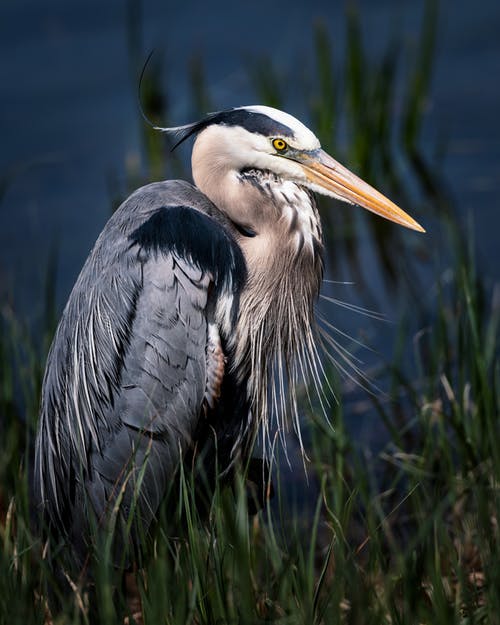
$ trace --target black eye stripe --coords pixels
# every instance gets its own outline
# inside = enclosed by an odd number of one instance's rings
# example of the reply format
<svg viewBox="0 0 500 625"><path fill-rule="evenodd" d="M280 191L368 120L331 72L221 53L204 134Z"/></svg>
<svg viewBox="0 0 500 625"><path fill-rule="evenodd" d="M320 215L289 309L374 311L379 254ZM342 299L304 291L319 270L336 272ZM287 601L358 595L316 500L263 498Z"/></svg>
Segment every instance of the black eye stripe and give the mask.
<svg viewBox="0 0 500 625"><path fill-rule="evenodd" d="M284 137L295 138L295 132L285 124L280 122L265 114L250 110L242 109L231 109L208 114L205 118L197 122L179 128L179 139L171 149L173 150L191 136L195 135L211 125L240 126L249 132L269 137Z"/></svg>

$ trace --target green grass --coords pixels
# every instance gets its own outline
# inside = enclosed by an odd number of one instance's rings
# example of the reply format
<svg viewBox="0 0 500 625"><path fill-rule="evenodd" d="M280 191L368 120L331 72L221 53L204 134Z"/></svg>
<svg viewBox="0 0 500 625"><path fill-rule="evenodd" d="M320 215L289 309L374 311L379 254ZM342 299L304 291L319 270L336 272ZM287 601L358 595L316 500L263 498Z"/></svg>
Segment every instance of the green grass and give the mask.
<svg viewBox="0 0 500 625"><path fill-rule="evenodd" d="M447 273L436 267L431 288L414 281L412 273L404 277L417 292L432 293L435 305L413 309L394 327L395 357L383 366L391 389L389 402L377 394L365 397L373 404L387 433L384 447L374 455L359 447L347 428L350 415L334 403L328 416L334 427L306 403L303 408L307 429L309 497L316 502L310 514L290 506L279 462L274 476L275 496L263 513L249 517L243 478L238 478L234 489L216 491L208 521L200 519L192 498L192 488L186 475L175 509L164 506L151 557L138 575L146 624L273 624L492 624L500 622L499 492L500 474L499 418L500 400L499 321L498 295L487 291L475 267L473 239L465 240L454 224L454 210L440 180L421 152L422 105L428 93L436 19L429 2L421 38L404 79L396 66L395 53L402 45L395 40L380 60L366 60L358 16L351 12L346 19L348 60L344 68L333 64L330 36L320 25L315 32L315 75L307 92L312 126L318 130L324 146L377 185L405 200L404 208L424 210L427 204L440 207L447 239ZM54 326L53 274L49 271L43 339L37 341L9 309L2 309L0 331L0 623L31 625L44 622L47 590L56 587L40 541L32 528L30 504L30 465L44 357ZM88 623L92 613L102 625L119 622L117 613L126 609L119 578L102 548L95 556L96 590L92 596L78 588L60 598L61 607L53 623ZM367 219L388 284L404 288L394 257L412 257L399 228ZM338 252L329 255L333 270L340 258L349 258L361 277L358 218L348 211L333 224L324 209L328 240ZM287 107L285 86L258 62L249 69L257 95L265 102ZM145 129L146 179L162 177L166 155L162 140ZM156 67L145 86L145 106L148 112L167 117ZM210 101L198 60L191 65L194 109ZM406 93L402 113L394 119L394 97ZM338 128L347 126L351 140L343 146ZM130 176L130 187L145 180L135 170ZM181 160L169 165L181 173ZM408 363L408 347L415 349L413 359ZM408 191L417 189L417 202ZM405 176L398 164L405 161Z"/></svg>

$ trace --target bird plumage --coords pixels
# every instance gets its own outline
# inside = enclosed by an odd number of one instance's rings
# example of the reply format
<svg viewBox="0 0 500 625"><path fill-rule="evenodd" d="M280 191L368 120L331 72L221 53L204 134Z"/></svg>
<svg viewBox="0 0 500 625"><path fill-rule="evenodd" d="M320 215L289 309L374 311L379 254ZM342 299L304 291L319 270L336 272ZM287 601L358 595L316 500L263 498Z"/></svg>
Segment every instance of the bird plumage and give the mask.
<svg viewBox="0 0 500 625"><path fill-rule="evenodd" d="M200 456L209 482L220 476L229 477L236 463L247 460L259 425L266 433L270 413L276 414L282 432L288 394L297 426L296 384L309 372L318 385L320 362L317 352L314 307L322 277L322 237L320 220L312 190L357 203L412 228L421 229L410 217L323 152L315 135L291 115L267 107L253 106L215 113L196 123L168 131L180 134L180 142L194 134L192 165L195 186L179 181L153 183L133 193L112 216L98 239L74 287L55 334L44 377L36 452L36 481L44 517L52 533L71 543L73 559L81 566L91 545L94 524L115 528L117 554L130 542L136 551L155 518L162 499L183 462L193 467L193 456Z"/></svg>
<svg viewBox="0 0 500 625"><path fill-rule="evenodd" d="M142 525L147 528L179 463L179 458L193 445L204 405L214 404L210 370L221 365L210 347L209 335L218 335L228 353L232 353L227 334L235 326L239 295L247 275L244 259L223 217L200 192L185 182L168 182L149 185L133 194L116 212L103 231L81 273L62 316L47 363L43 389L37 451L37 479L48 520L79 546L82 560L86 545L81 542L82 523L81 514L86 499L97 519L105 520L120 494L123 520L128 522L138 472L145 467L138 502ZM217 303L223 299L230 307L224 323L216 325ZM236 437L244 438L239 418L234 427ZM233 392L245 395L244 382ZM235 410L240 410L240 400L235 401ZM222 430L228 425L215 423Z"/></svg>

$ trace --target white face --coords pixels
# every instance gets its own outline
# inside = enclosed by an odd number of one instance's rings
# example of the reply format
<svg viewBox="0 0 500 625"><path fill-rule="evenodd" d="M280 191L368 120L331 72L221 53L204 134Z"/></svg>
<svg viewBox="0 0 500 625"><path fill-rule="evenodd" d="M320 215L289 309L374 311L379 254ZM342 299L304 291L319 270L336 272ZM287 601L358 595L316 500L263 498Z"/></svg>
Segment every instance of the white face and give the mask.
<svg viewBox="0 0 500 625"><path fill-rule="evenodd" d="M200 131L194 144L192 157L193 173L197 186L207 194L210 199L221 199L224 193L222 180L238 180L241 170L251 168L273 172L284 181L288 181L308 188L316 192L358 205L395 222L418 231L423 231L422 227L396 205L320 149L320 142L310 130L291 115L269 107L256 105L236 109L266 116L258 127L257 120L243 121L251 129L247 131L242 125L225 125L222 117L220 123L212 123ZM230 202L223 202L226 208L230 207Z"/></svg>
<svg viewBox="0 0 500 625"><path fill-rule="evenodd" d="M246 106L241 109L263 114L290 128L295 133L293 137L277 135L268 136L248 131L242 127L219 124L210 125L199 134L196 140L194 152L203 145L203 150L206 156L211 153L209 157L214 167L229 170L238 171L244 168L253 168L272 171L281 177L302 184L308 183L304 171L300 164L284 156L276 146L276 139L285 141L290 150L310 151L320 149L320 143L316 136L303 124L291 115L270 107L262 106Z"/></svg>

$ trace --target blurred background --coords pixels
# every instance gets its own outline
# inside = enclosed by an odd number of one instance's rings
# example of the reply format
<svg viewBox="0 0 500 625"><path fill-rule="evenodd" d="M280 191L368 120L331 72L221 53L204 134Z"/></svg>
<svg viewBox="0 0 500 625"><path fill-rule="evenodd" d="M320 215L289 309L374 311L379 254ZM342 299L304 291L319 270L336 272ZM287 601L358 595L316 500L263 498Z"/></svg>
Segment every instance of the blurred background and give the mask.
<svg viewBox="0 0 500 625"><path fill-rule="evenodd" d="M255 103L280 107L308 124L331 154L392 199L427 229L425 236L399 227L358 208L320 198L326 245L325 280L318 310L331 337L326 365L325 402L315 398L300 403L308 461L302 462L293 432L288 437L288 462L278 462L273 477L276 495L263 516L247 519L245 493L223 493L214 505L217 541L201 523L191 526L188 544L177 544L175 555L167 532L158 537L159 554L150 564L146 613L152 623L276 622L297 623L497 623L500 612L500 450L499 446L500 384L500 123L500 3L496 0L336 0L168 3L160 0L1 0L0 5L0 545L0 611L9 623L42 623L43 612L31 608L53 583L38 533L31 530L31 461L45 357L64 303L95 240L114 209L135 188L150 181L178 177L190 179L188 142L172 153L165 136L152 130L140 116L139 76L150 51L155 51L142 80L140 100L148 118L162 126L184 124L217 109ZM97 558L107 572L99 586L100 623L116 623L112 591L117 585L105 556ZM88 623L88 608L71 595L64 602L65 622Z"/></svg>
<svg viewBox="0 0 500 625"><path fill-rule="evenodd" d="M362 105L369 113L371 85L384 62L398 75L387 96L392 102L390 125L396 128L405 112L406 91L419 60L423 21L436 20L427 43L432 71L422 86L420 148L428 163L429 171L442 179L459 208L456 217L463 228L474 228L481 267L493 277L499 277L497 234L499 223L497 193L500 183L500 80L500 4L493 0L477 3L466 1L434 3L388 0L348 2L253 2L250 6L228 1L173 3L157 0L60 1L4 0L0 7L0 112L1 134L0 167L0 295L21 314L35 317L40 313L44 281L52 253L57 257L57 304L64 302L83 262L117 198L125 196L133 173L148 177L148 158L137 95L140 70L151 49L156 50L149 73L163 99L153 104L165 125L189 122L205 111L268 100L285 108L326 138L347 157L354 137L339 114L348 95L342 71L349 51L348 28L358 28L364 56L359 88L366 90ZM442 247L439 207L421 206L417 189L409 189L414 213L429 227L424 245L428 253ZM330 129L317 123L317 109L324 106L332 121ZM168 160L154 173L160 178L171 174ZM320 81L330 80L335 93L323 94ZM332 224L337 214L353 210L341 205L332 208ZM331 77L321 75L320 61L331 65ZM333 142L334 125L344 124ZM318 44L327 47L318 60ZM405 175L405 163L396 163Z"/></svg>
<svg viewBox="0 0 500 625"><path fill-rule="evenodd" d="M149 181L172 177L190 178L188 145L171 155L165 138L148 127L141 118L138 91L140 73L149 51L156 50L144 76L141 99L146 113L156 124L175 125L192 121L208 111L260 102L285 109L312 127L330 153L381 189L427 228L426 236L406 231L348 205L321 201L327 252L325 295L337 301L320 301L321 312L339 331L336 336L350 353L349 362L338 355L341 390L355 436L374 445L381 434L380 422L373 418L370 391L383 402L390 383L382 379L389 366L416 378L415 337L436 315L437 293L453 281L455 260L470 252L491 301L500 275L498 244L500 169L500 80L500 4L493 0L480 3L379 0L348 2L218 2L169 3L158 0L4 1L0 8L0 303L5 332L19 344L27 340L42 364L55 324L83 262L112 210L136 187ZM356 313L353 306L370 309L367 317ZM35 408L38 388L29 393ZM358 339L375 353L358 345Z"/></svg>

